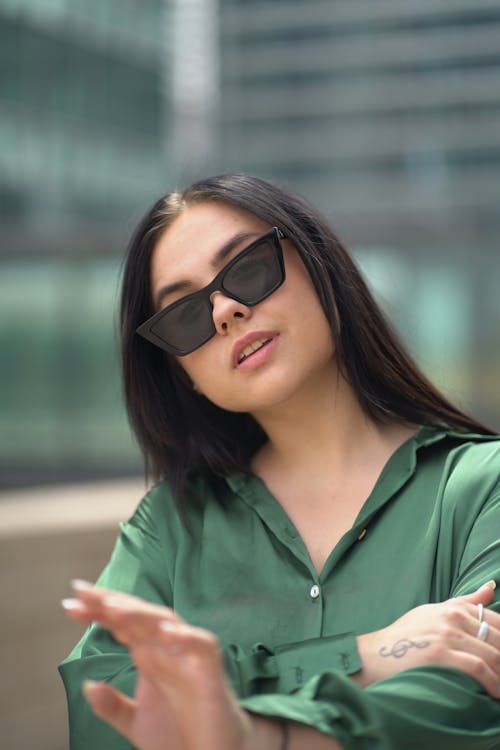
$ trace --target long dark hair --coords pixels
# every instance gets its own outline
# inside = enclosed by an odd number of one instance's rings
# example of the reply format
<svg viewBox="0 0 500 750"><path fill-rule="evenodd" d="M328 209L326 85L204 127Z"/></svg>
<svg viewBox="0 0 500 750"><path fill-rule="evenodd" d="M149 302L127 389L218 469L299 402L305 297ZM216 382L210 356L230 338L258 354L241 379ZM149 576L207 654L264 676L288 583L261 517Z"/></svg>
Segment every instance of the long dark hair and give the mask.
<svg viewBox="0 0 500 750"><path fill-rule="evenodd" d="M331 328L338 360L344 375L353 388L364 412L376 421L444 425L463 432L494 433L449 402L420 371L381 312L354 263L323 217L301 197L268 181L246 174L235 173L216 176L194 183L181 194L174 192L159 199L142 219L131 240L124 269L121 306L122 361L125 399L130 422L146 461L146 470L156 481L168 476L177 504L182 505L187 477L192 471L207 470L214 476L248 469L250 458L267 439L261 428L249 414L228 412L197 394L176 359L135 334L136 329L153 311L150 290L150 258L158 238L186 207L201 202L222 201L245 209L273 226L278 226L291 238L311 277Z"/></svg>

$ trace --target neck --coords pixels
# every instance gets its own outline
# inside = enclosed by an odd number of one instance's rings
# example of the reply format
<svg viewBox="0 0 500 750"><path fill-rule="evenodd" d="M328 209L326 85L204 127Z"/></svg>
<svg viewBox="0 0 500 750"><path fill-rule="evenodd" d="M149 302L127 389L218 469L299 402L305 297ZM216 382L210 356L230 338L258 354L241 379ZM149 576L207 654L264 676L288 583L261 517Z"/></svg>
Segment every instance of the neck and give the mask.
<svg viewBox="0 0 500 750"><path fill-rule="evenodd" d="M389 455L416 430L412 427L396 424L380 424L375 422L364 413L352 388L342 376L338 375L322 387L319 383L305 394L263 414L253 414L268 436L268 443L254 456L253 467L258 474L262 462L271 463L292 475L323 477L334 473L337 477L348 475L356 470L362 470L373 461L377 461L385 454Z"/></svg>

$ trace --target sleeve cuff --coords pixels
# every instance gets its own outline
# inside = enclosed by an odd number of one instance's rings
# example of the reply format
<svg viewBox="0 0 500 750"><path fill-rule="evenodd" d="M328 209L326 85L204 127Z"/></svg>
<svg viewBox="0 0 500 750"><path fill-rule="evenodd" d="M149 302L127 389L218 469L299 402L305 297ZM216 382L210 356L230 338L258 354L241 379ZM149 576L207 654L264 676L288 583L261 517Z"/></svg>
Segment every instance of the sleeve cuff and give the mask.
<svg viewBox="0 0 500 750"><path fill-rule="evenodd" d="M279 679L279 693L291 693L302 688L311 678L326 671L335 671L346 675L350 675L360 670L362 666L357 647L356 636L352 633L345 633L327 637L311 639L303 642L288 644L278 647L275 652L275 657Z"/></svg>
<svg viewBox="0 0 500 750"><path fill-rule="evenodd" d="M321 638L310 639L306 641L281 645L273 652L260 643L249 649L233 645L225 648L226 670L240 698L261 693L274 693L289 694L298 691L313 677L328 671L337 672L344 675L350 675L360 670L362 665L358 651L356 637L352 632Z"/></svg>

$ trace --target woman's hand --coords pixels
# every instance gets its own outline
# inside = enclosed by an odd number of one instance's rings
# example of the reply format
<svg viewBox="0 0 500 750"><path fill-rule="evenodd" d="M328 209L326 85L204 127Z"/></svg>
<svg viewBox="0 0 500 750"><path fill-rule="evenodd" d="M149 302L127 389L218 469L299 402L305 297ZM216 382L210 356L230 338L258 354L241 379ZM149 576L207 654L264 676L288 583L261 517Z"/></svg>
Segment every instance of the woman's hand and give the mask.
<svg viewBox="0 0 500 750"><path fill-rule="evenodd" d="M208 631L188 625L173 610L146 602L133 596L107 591L83 582L75 582L75 599L64 600L63 606L73 619L83 623L95 621L111 631L116 639L126 645L137 668L138 674L134 698L126 697L107 683L89 682L84 685L85 695L95 713L129 739L132 744L141 750L228 750L274 750L280 746L281 729L275 721L252 717L242 709L225 678L221 655L216 637Z"/></svg>
<svg viewBox="0 0 500 750"><path fill-rule="evenodd" d="M476 679L490 695L500 699L500 614L487 609L483 609L483 619L488 623L489 632L485 641L477 637L480 623L478 605L485 607L494 600L494 584L488 583L470 595L453 598L441 603L424 605L414 608L387 627L358 637L358 647L363 667L361 671L352 676L356 683L364 687L401 671L414 667L436 665L458 669Z"/></svg>

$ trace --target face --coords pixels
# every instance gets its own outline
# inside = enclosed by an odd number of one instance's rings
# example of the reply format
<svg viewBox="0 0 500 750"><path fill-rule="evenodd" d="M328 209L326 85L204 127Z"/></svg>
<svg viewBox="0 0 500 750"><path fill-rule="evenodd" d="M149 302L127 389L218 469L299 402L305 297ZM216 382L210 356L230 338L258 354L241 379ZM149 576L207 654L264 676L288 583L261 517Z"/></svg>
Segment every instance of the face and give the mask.
<svg viewBox="0 0 500 750"><path fill-rule="evenodd" d="M226 296L222 291L214 291L210 296L215 334L199 348L177 360L203 395L221 407L233 411L245 411L256 415L290 401L334 376L336 370L331 333L311 280L290 238L281 241L285 263L286 277L284 283L268 297L251 307ZM158 310L209 284L222 267L248 245L271 228L267 223L248 212L222 202L206 202L186 208L161 236L154 249L151 262L151 290Z"/></svg>

